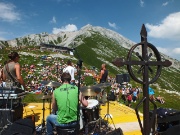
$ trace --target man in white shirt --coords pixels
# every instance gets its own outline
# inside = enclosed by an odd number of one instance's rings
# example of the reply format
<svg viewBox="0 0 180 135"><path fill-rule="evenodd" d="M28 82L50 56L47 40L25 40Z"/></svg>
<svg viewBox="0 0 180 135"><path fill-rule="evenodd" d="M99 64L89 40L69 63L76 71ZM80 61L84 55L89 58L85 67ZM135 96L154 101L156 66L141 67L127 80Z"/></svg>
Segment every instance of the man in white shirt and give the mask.
<svg viewBox="0 0 180 135"><path fill-rule="evenodd" d="M71 61L69 59L67 62L67 67L63 69L63 72L68 72L71 76L71 84L75 84L75 77L74 79L75 70L73 66L72 65Z"/></svg>

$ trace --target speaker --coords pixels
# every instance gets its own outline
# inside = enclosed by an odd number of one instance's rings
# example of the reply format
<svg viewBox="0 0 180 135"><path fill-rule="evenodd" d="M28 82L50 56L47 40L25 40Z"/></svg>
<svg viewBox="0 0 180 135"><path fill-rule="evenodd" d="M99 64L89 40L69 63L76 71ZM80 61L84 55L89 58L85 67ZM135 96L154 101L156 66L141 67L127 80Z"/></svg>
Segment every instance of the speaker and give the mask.
<svg viewBox="0 0 180 135"><path fill-rule="evenodd" d="M20 104L17 106L13 107L13 109L3 109L5 108L1 109L0 110L0 128L2 128L6 125L10 123L12 123L17 120L22 118L23 116L23 106L24 105Z"/></svg>
<svg viewBox="0 0 180 135"><path fill-rule="evenodd" d="M157 127L156 131L157 130L159 134L157 135L179 135L180 131L179 133L180 125L180 110L177 110L169 108L158 108L156 112L157 116ZM152 117L153 111L150 111L150 120ZM154 119L155 121L155 118Z"/></svg>
<svg viewBox="0 0 180 135"><path fill-rule="evenodd" d="M122 84L124 82L123 79L123 74L117 74L116 77L116 83Z"/></svg>
<svg viewBox="0 0 180 135"><path fill-rule="evenodd" d="M106 133L106 135L123 135L122 129L120 128L118 128L110 132Z"/></svg>
<svg viewBox="0 0 180 135"><path fill-rule="evenodd" d="M175 125L175 126L168 128L166 131L162 132L158 132L159 135L179 135L180 133L179 128L180 130L180 125Z"/></svg>
<svg viewBox="0 0 180 135"><path fill-rule="evenodd" d="M129 74L123 74L123 81L126 82L130 82L130 78Z"/></svg>
<svg viewBox="0 0 180 135"><path fill-rule="evenodd" d="M117 100L116 99L116 97L114 91L110 91L108 95L108 100L113 101Z"/></svg>
<svg viewBox="0 0 180 135"><path fill-rule="evenodd" d="M35 131L35 126L32 120L30 119L20 119L16 121L12 124L13 125L8 126L8 128L4 130L3 131L1 134L2 135L34 135Z"/></svg>

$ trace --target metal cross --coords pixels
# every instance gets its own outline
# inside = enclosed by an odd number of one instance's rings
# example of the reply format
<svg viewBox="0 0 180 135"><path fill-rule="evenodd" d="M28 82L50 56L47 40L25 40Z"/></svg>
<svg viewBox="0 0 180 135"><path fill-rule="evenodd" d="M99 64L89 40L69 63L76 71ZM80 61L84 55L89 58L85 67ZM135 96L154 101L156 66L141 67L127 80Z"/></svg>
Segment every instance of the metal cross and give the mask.
<svg viewBox="0 0 180 135"><path fill-rule="evenodd" d="M149 135L151 131L151 128L155 125L154 120L155 120L156 108L157 108L155 103L150 100L149 99L149 94L148 90L149 84L155 82L159 77L161 73L162 66L168 67L172 64L170 61L166 60L162 62L160 54L156 48L156 47L151 44L147 42L147 32L144 24L143 23L140 34L141 36L141 42L137 44L136 44L130 49L127 57L127 61L124 61L124 60L120 58L116 58L113 62L116 66L122 66L127 65L127 69L132 79L139 83L141 83L143 86L143 97L139 103L137 105L135 110L141 130L142 134L145 135ZM140 68L137 72L137 73L141 73L142 71L142 79L140 79L134 74L132 66L134 66L134 65L138 66L139 64ZM143 102L143 127L138 113L138 108ZM153 77L150 81L149 79L149 75L148 71L150 71L150 73L153 73L153 68L152 70L151 66L157 66L154 78ZM149 101L154 105L154 109L153 114L150 121L149 108ZM135 54L138 59L140 59L140 61L132 59L133 55L132 55L138 47L139 50L141 48L142 53L142 57L137 51ZM153 54L154 54L157 61L149 61ZM148 54L149 49L150 49L153 51Z"/></svg>

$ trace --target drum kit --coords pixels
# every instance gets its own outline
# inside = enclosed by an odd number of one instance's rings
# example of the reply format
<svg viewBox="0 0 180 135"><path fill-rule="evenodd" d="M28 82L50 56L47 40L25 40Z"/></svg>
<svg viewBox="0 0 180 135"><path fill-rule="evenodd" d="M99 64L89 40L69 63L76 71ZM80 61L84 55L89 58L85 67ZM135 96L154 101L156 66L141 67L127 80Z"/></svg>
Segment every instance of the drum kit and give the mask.
<svg viewBox="0 0 180 135"><path fill-rule="evenodd" d="M104 89L112 85L109 83L102 83L100 84L99 84L91 86L84 86L80 88L80 92L86 97L88 102L88 106L86 107L80 106L80 134L87 135L91 134L107 132L111 130L111 129L108 125L108 120L105 120L105 118L108 114L107 113L103 120L100 115L101 108L100 110L100 104L98 100L96 100L96 96L102 92L102 89ZM43 100L43 109L42 107L43 113L42 122L40 125L36 127L36 131L40 131L40 134L43 134L45 131L45 118L44 120L45 114L45 100L48 100L50 103L50 107L49 109L51 114L51 100L52 96L48 94L49 95L45 94L40 98ZM55 82L51 81L52 82L46 81L42 81L41 84L44 84L42 85L47 86L55 88L60 86L61 85L59 82ZM108 110L109 108L109 102L108 104ZM106 111L109 112L109 110ZM39 129L41 130L38 130Z"/></svg>
<svg viewBox="0 0 180 135"><path fill-rule="evenodd" d="M101 109L100 108L100 104L98 100L96 100L96 98L97 94L101 93L103 88L104 89L107 88L107 94L109 89L107 87L111 86L111 83L103 83L92 86L85 86L81 88L80 89L80 90L83 95L83 96L88 97L87 102L88 100L88 106L86 107L80 107L80 109L82 113L82 119L80 116L80 128L81 126L80 130L83 127L85 134L85 135L92 134L96 134L106 133L110 131L111 129L112 128L108 126L108 118L111 118L113 125L114 123L110 114L109 113L109 101L107 97L107 113L102 120L100 113ZM104 119L107 118L107 120ZM82 121L84 122L82 123L81 123ZM82 124L84 125L82 126L81 124ZM115 128L115 125L114 126Z"/></svg>

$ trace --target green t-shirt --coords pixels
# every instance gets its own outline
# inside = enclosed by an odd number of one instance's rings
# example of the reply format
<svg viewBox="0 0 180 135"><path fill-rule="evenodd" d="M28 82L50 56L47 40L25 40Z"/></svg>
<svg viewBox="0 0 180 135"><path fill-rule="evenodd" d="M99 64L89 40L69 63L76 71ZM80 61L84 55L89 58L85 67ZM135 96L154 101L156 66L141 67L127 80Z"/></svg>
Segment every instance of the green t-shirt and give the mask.
<svg viewBox="0 0 180 135"><path fill-rule="evenodd" d="M54 90L54 93L55 99L57 102L58 110L57 119L58 123L63 124L68 123L73 121L77 121L77 113L78 97L78 87L70 84L64 84L62 85L58 88Z"/></svg>

